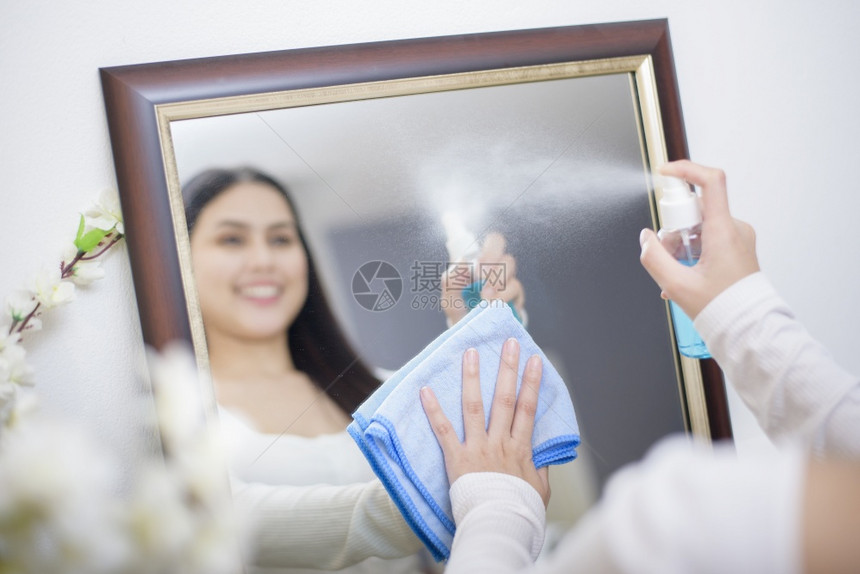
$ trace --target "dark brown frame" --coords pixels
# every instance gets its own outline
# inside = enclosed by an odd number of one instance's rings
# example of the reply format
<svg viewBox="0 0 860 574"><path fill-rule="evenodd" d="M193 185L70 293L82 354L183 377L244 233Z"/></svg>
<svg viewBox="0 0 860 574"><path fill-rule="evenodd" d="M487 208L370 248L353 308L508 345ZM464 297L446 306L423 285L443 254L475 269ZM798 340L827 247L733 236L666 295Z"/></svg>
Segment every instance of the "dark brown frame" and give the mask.
<svg viewBox="0 0 860 574"><path fill-rule="evenodd" d="M145 343L159 349L172 340L192 341L188 317L155 108L161 104L416 77L648 54L652 58L668 159L673 160L689 157L667 20L652 20L380 42L218 57L106 68L100 71L138 305ZM731 438L731 427L722 372L712 359L700 362L712 439Z"/></svg>

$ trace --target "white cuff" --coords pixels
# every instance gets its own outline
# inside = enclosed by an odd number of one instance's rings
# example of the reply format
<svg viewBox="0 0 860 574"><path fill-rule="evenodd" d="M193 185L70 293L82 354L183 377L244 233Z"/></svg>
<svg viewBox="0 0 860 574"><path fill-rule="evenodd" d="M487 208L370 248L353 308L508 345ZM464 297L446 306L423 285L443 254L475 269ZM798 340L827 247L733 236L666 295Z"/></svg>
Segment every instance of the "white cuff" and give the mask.
<svg viewBox="0 0 860 574"><path fill-rule="evenodd" d="M524 542L534 562L543 546L545 531L546 510L542 499L536 490L529 483L515 476L494 472L467 473L457 479L450 489L450 494L455 521L460 533L460 527L468 518L485 521L487 527L491 527L498 533Z"/></svg>

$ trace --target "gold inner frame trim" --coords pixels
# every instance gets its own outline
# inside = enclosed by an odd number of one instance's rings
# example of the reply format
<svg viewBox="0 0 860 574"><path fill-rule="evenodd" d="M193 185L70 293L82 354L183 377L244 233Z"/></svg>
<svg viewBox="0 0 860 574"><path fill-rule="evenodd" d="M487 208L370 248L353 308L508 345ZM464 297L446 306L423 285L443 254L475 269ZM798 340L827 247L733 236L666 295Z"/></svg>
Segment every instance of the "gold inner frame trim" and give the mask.
<svg viewBox="0 0 860 574"><path fill-rule="evenodd" d="M628 74L638 120L644 169L649 182L651 173L668 160L652 59L647 55L529 66L331 86L161 104L155 107L173 225L176 232L177 247L194 348L200 370L208 376L209 360L201 311L191 268L190 241L187 233L183 202L170 124L174 121L351 101L421 94L426 93L612 74ZM710 428L699 361L681 356L672 343L681 404L693 436L709 440ZM210 384L203 392L206 401L207 419L218 420L214 392ZM650 185L652 223L659 229L658 192ZM666 314L670 332L674 333L667 303Z"/></svg>
<svg viewBox="0 0 860 574"><path fill-rule="evenodd" d="M649 176L656 171L659 166L668 161L652 59L649 57L644 59L631 76L631 88L639 102L639 113L638 119L642 122L641 133L644 140L642 147L645 170ZM698 360L682 356L674 343L672 347L676 366L680 371L678 378L681 393L691 433L696 437L710 441L711 433L701 368ZM656 189L651 181L650 188L652 196L651 210L655 230L660 227L659 201L662 195L662 189ZM667 301L666 306L666 317L674 340L674 325L671 319L670 309Z"/></svg>

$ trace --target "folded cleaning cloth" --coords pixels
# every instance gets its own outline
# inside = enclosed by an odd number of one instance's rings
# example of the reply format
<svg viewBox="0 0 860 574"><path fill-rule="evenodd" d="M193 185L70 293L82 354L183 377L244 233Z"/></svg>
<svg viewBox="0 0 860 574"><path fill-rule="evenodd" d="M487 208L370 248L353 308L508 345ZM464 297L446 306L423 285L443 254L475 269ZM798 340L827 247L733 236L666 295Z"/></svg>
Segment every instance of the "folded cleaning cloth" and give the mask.
<svg viewBox="0 0 860 574"><path fill-rule="evenodd" d="M537 468L574 460L580 440L578 426L569 394L563 380L512 313L510 307L498 301L484 301L464 318L441 335L388 379L358 408L348 429L412 529L427 547L437 561L447 559L455 530L443 455L420 403L419 391L422 386L430 386L462 442L464 436L462 416L462 356L467 349L475 347L479 351L480 376L485 415L488 421L504 341L511 337L518 339L520 346L518 389L527 359L534 354L541 355L543 371L532 441L534 462Z"/></svg>

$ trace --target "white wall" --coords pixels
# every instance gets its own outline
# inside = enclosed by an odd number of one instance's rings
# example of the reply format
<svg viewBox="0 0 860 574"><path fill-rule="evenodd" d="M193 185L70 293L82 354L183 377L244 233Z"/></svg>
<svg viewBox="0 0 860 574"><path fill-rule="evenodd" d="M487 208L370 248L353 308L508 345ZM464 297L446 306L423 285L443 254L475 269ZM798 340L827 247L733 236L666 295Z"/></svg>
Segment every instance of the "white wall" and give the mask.
<svg viewBox="0 0 860 574"><path fill-rule="evenodd" d="M760 263L814 335L822 339L845 366L860 374L855 331L860 319L860 233L856 231L860 202L854 179L860 160L859 82L852 76L860 69L860 47L855 36L860 22L860 4L848 1L729 1L719 2L603 0L599 2L484 0L413 3L389 0L366 2L290 0L232 1L149 0L131 8L114 1L64 2L0 0L0 160L5 176L0 207L0 243L4 270L0 276L0 298L19 286L42 265L55 265L62 245L75 231L77 213L87 207L102 187L115 185L98 72L98 67L226 54L390 39L662 17L669 18L691 155L700 162L727 169L734 212L758 228ZM130 463L141 448L153 448L156 440L138 433L144 415L135 399L143 394L143 349L126 253L116 253L107 263L108 276L79 295L78 301L47 316L44 330L28 338L38 385L49 408L85 423ZM741 417L739 434L749 436Z"/></svg>

